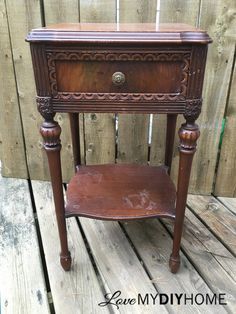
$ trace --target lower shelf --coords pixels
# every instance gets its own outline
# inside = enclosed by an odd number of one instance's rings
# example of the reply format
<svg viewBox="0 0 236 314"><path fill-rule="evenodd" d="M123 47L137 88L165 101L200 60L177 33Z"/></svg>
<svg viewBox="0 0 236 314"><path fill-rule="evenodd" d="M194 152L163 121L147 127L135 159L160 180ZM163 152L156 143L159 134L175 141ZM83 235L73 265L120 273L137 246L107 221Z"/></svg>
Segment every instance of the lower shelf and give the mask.
<svg viewBox="0 0 236 314"><path fill-rule="evenodd" d="M74 177L71 180L68 186L67 192L66 217L77 216L81 216L106 220L122 220L139 219L155 217L166 217L175 218L175 208L176 192L175 187L168 174L165 166L156 167L144 165L126 164L107 164L105 165L80 166Z"/></svg>

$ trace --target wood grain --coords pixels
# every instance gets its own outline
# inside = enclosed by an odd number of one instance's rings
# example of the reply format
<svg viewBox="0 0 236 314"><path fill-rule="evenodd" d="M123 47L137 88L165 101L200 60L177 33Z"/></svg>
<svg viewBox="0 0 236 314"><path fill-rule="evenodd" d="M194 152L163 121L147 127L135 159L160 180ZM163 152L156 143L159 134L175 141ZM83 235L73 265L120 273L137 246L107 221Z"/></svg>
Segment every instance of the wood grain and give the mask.
<svg viewBox="0 0 236 314"><path fill-rule="evenodd" d="M234 313L236 308L235 287L235 282L231 276L220 263L217 258L217 252L222 250L222 246L215 250L213 252L208 248L207 241L213 237L212 233L207 234L202 232L202 228L204 228L200 221L193 215L188 215L188 209L186 212L187 217L183 233L182 242L182 248L187 254L192 263L199 273L204 279L207 283L210 289L215 293L225 293L225 299L227 303L227 306L225 306L225 310ZM169 221L165 220L165 225L172 234L173 230L173 226ZM223 305L219 308L223 311ZM216 239L215 242L219 242Z"/></svg>
<svg viewBox="0 0 236 314"><path fill-rule="evenodd" d="M117 155L117 162L130 162L141 163L145 164L148 160L148 139L149 123L150 115L148 114L140 115L128 114L120 114L118 117L118 132ZM152 0L147 2L143 0L139 0L131 1L120 0L119 21L123 23L128 22L143 22L141 23L150 22L148 23L155 22L156 4L156 0Z"/></svg>
<svg viewBox="0 0 236 314"><path fill-rule="evenodd" d="M45 18L46 26L51 25L49 24L61 23L65 22L66 23L75 23L79 22L79 1L75 0L44 0L43 2L44 6Z"/></svg>
<svg viewBox="0 0 236 314"><path fill-rule="evenodd" d="M160 23L176 23L180 22L183 23L187 23L194 26L198 26L197 25L199 10L199 4L200 0L196 1L169 0L165 1L161 0L160 7ZM150 153L150 163L153 165L159 165L164 163L165 151L166 122L166 116L160 115L153 115L152 133L152 137ZM179 156L178 146L179 144L179 138L177 134L178 130L180 126L185 119L180 115L177 119L176 129L176 133L174 145L173 159L172 163L171 176L175 183L177 183Z"/></svg>
<svg viewBox="0 0 236 314"><path fill-rule="evenodd" d="M160 293L165 293L169 294L173 293L173 286L175 293L185 293L188 295L190 291L195 295L199 293L213 295L207 284L192 265L183 253L181 253L182 266L179 272L173 276L169 271L168 264L172 239L166 230L158 220L154 219L150 220L146 220L142 222L128 222L122 224L127 232L130 239L135 247L145 266L148 270L154 284L159 292ZM189 313L193 311L195 313L212 313L214 312L219 313L226 312L222 307L216 306L210 308L208 305L204 304L200 305L202 306L186 304L178 305L174 303L173 305L169 304L167 306L169 312L175 312L177 307L180 313Z"/></svg>
<svg viewBox="0 0 236 314"><path fill-rule="evenodd" d="M46 26L51 25L49 24L68 22L68 23L79 22L79 4L77 0L68 0L70 1L62 0L59 1L55 0L44 0L45 18L45 22ZM73 173L73 158L71 136L70 131L69 120L68 115L64 113L57 115L56 119L59 123L62 128L61 139L62 148L61 153L62 169L63 181L68 183ZM81 154L82 160L84 159L83 152L84 151L83 147L84 141L83 136L83 132L80 132ZM82 130L83 123L80 123L80 130ZM83 115L79 118L83 120Z"/></svg>
<svg viewBox="0 0 236 314"><path fill-rule="evenodd" d="M93 114L84 114L84 138L85 148L84 146L85 160L86 164L113 163L115 162L115 114ZM104 0L100 1L86 0L80 0L80 22L110 22L115 22L116 14L116 0Z"/></svg>
<svg viewBox="0 0 236 314"><path fill-rule="evenodd" d="M214 2L214 7L208 0L202 0L200 9L199 26L208 30L214 42L209 47L203 93L203 102L202 113L199 119L199 123L201 134L198 144L198 148L193 165L192 176L190 191L202 194L208 194L212 192L212 188L215 172L222 121L226 104L231 72L234 56L234 50L235 42L230 34L235 33L235 12L234 1L228 0L223 2L219 0Z"/></svg>
<svg viewBox="0 0 236 314"><path fill-rule="evenodd" d="M221 197L217 198L221 201L220 202L224 204L224 206L226 206L229 210L235 214L236 214L236 198Z"/></svg>
<svg viewBox="0 0 236 314"><path fill-rule="evenodd" d="M35 88L29 45L24 42L25 36L33 27L41 26L40 5L39 1L33 1L19 0L16 5L15 1L9 0L6 3L11 41L13 58L17 84L17 89L22 119L25 142L27 161L29 172L29 176L32 178L49 178L48 174L46 157L42 148L42 140L38 130L38 127L41 122L41 119L37 111L35 100L36 93Z"/></svg>
<svg viewBox="0 0 236 314"><path fill-rule="evenodd" d="M226 121L223 138L222 144L220 152L220 157L217 172L216 183L214 191L214 195L221 196L236 197L236 165L235 161L236 157L236 139L235 135L236 129L236 76L236 68L234 64L232 80L226 114Z"/></svg>
<svg viewBox="0 0 236 314"><path fill-rule="evenodd" d="M100 308L97 304L103 301L104 297L94 270L90 260L81 234L78 227L76 220L73 218L67 220L67 228L69 245L73 262L72 268L69 272L65 272L61 267L59 260L59 238L58 234L51 186L49 182L32 181L32 184L36 207L45 255L49 277L52 296L56 313L60 314L69 313L109 313L106 309Z"/></svg>
<svg viewBox="0 0 236 314"><path fill-rule="evenodd" d="M236 216L232 213L226 208L217 200L213 197L209 196L189 195L188 200L188 204L193 210L198 217L207 224L212 231L217 237L221 238L224 244L232 253L236 255L236 244L235 240L236 232Z"/></svg>
<svg viewBox="0 0 236 314"><path fill-rule="evenodd" d="M1 0L0 3L0 10L1 14L0 23L0 83L0 129L1 137L0 141L1 151L1 159L3 163L2 175L9 177L16 177L27 178L28 176L26 162L26 158L20 113L16 82L14 67L12 56L11 44L9 31L7 17L7 13L5 5L5 1ZM14 158L11 157L14 153Z"/></svg>
<svg viewBox="0 0 236 314"><path fill-rule="evenodd" d="M106 222L88 219L84 218L80 218L81 223L91 248L98 268L105 280L110 290L113 292L120 290L123 297L137 298L138 293L145 295L147 292L155 295L157 292L141 264L130 245L128 241L117 222ZM156 306L149 304L148 308L144 305L135 303L137 304L132 305L120 306L119 310L122 313L156 313ZM168 313L165 307L161 306L162 313Z"/></svg>
<svg viewBox="0 0 236 314"><path fill-rule="evenodd" d="M34 314L32 313L45 314L50 313L47 296L46 286L45 284L35 225L29 190L27 180L19 179L0 178L0 192L1 196L0 209L1 230L0 235L0 251L1 303L0 309L2 313L6 314L17 313Z"/></svg>

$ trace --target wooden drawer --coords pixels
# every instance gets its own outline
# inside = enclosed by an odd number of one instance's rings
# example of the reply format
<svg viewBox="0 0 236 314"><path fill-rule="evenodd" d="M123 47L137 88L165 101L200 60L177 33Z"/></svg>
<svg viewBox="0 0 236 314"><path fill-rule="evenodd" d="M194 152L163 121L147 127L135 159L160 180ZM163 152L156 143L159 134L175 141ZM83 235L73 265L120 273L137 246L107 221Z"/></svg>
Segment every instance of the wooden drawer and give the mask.
<svg viewBox="0 0 236 314"><path fill-rule="evenodd" d="M66 102L71 103L65 108L75 111L84 111L102 112L108 109L109 104L109 111L138 111L145 103L147 111L153 112L157 111L162 112L182 112L186 98L190 67L191 47L183 47L155 49L145 51L137 50L126 52L119 50L86 50L67 47L67 50L61 51L55 49L46 51L52 100L56 110L65 110L60 104ZM122 73L124 80L123 84L118 85L114 83L113 77L116 72Z"/></svg>
<svg viewBox="0 0 236 314"><path fill-rule="evenodd" d="M131 62L127 61L70 61L58 60L56 64L57 90L60 92L68 92L101 93L151 93L180 94L183 88L182 83L184 78L182 68L182 62L178 61L160 62L156 61L152 62L142 61ZM116 77L117 77L123 74L124 81L119 83L115 81Z"/></svg>

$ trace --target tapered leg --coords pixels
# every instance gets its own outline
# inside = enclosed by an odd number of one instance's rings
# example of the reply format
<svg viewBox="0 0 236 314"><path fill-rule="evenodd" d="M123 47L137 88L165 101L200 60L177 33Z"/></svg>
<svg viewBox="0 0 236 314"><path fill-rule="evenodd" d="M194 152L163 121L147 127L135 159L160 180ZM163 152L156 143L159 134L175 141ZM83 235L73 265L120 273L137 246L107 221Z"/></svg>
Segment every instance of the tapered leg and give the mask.
<svg viewBox="0 0 236 314"><path fill-rule="evenodd" d="M75 170L77 166L81 164L81 160L80 145L80 141L79 122L79 114L77 113L69 113L70 122L71 132L72 141L73 151L74 160Z"/></svg>
<svg viewBox="0 0 236 314"><path fill-rule="evenodd" d="M70 253L68 249L67 236L65 216L64 202L61 170L60 151L61 150L60 137L61 129L59 125L53 118L55 114L52 109L50 101L50 97L37 97L38 110L42 115L45 119L40 129L40 132L44 140L44 147L46 151L48 159L51 178L55 207L61 247L60 260L62 266L66 271L70 269L71 265L71 258Z"/></svg>
<svg viewBox="0 0 236 314"><path fill-rule="evenodd" d="M170 257L169 264L171 272L175 273L178 271L180 264L180 259L179 252L183 226L186 203L191 169L192 162L194 154L196 150L196 143L198 138L200 134L198 126L193 121L189 123L182 124L182 125L179 131L180 143L180 154L179 169L177 191L176 214L174 229L173 248L172 253Z"/></svg>
<svg viewBox="0 0 236 314"><path fill-rule="evenodd" d="M168 172L170 175L171 169L172 160L173 154L173 149L176 126L176 122L177 116L176 114L168 114L167 117L167 123L166 138L165 157L165 164L168 168Z"/></svg>

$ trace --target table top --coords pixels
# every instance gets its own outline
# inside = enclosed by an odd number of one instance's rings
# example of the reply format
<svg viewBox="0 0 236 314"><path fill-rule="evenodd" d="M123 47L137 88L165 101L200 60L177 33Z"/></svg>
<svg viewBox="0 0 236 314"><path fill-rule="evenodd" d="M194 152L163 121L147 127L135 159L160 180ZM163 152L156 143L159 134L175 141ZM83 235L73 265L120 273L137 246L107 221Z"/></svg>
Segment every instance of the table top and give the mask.
<svg viewBox="0 0 236 314"><path fill-rule="evenodd" d="M178 43L196 43L207 44L211 42L211 39L205 31L186 24L174 23L167 24L145 23L66 23L62 24L56 24L45 27L32 30L25 39L30 42L69 42L104 42L108 43L115 42L127 43L134 42L160 42L167 43L165 42Z"/></svg>

